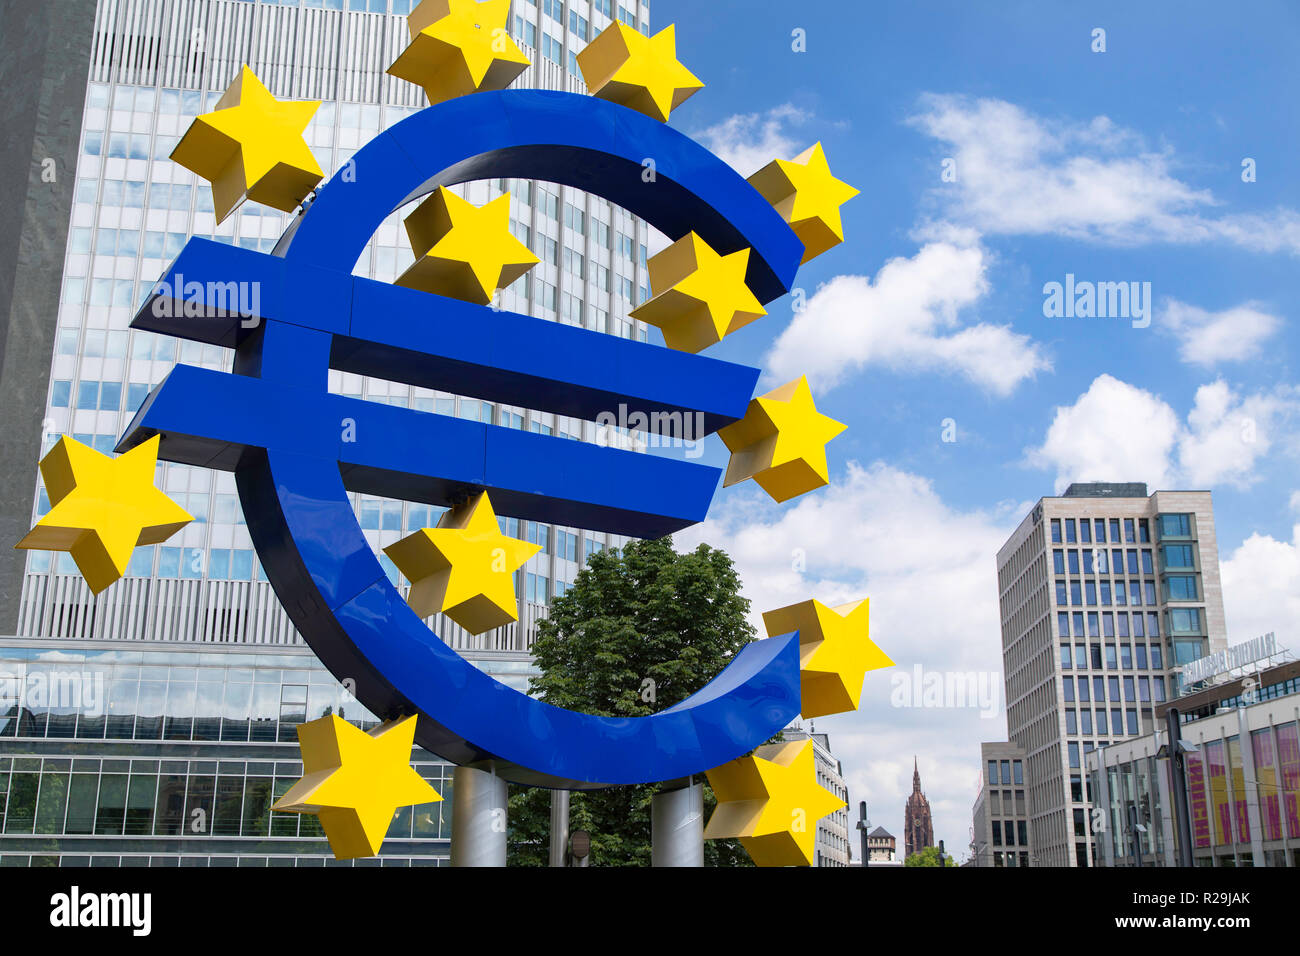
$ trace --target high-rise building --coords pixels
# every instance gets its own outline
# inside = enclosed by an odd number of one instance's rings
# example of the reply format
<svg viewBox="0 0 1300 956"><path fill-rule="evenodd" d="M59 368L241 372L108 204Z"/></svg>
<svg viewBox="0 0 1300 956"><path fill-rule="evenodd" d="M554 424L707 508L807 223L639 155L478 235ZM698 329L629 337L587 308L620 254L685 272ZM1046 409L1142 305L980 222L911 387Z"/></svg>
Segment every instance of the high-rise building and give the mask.
<svg viewBox="0 0 1300 956"><path fill-rule="evenodd" d="M277 97L322 100L305 136L328 178L369 138L427 105L421 88L384 72L410 41L405 17L414 0L103 0L69 5L56 30L84 34L76 55L62 61L60 77L80 88L58 120L80 130L48 145L69 203L46 202L47 221L18 224L48 246L67 233L61 255L49 250L19 274L59 298L30 320L48 321L43 354L11 319L8 339L22 338L22 367L14 371L14 394L40 406L33 437L4 462L25 461L26 473L5 485L13 541L49 508L34 462L65 432L104 452L110 451L143 399L176 362L229 371L231 354L223 348L127 329L136 307L191 235L270 253L292 216L251 202L218 225L209 186L167 157L195 115L209 110L246 62ZM197 519L165 544L137 549L126 578L94 600L65 552L26 554L20 582L6 593L0 631L23 636L293 644L298 638L266 581L244 526L232 474L164 463L158 484ZM512 228L542 261L500 296L501 308L646 342L653 333L627 313L648 296L647 225L606 201L555 184L517 180L471 182L457 190L478 206L508 190L512 197ZM615 18L648 32L648 6L625 0L517 0L510 14L510 31L533 63L513 85L585 92L575 54ZM474 638L442 616L432 621L437 634L457 648L526 649L537 616L570 585L589 553L622 542L622 538L504 517L505 532L543 546L518 576L521 623ZM597 441L596 424L332 370L331 392L578 440ZM355 495L358 519L377 552L417 528L435 525L441 508ZM391 282L413 260L402 229L403 208L384 221L354 269L357 274ZM5 48L26 42L24 32L4 32ZM400 576L386 555L380 558L395 581ZM27 306L15 296L12 308L26 317Z"/></svg>
<svg viewBox="0 0 1300 956"><path fill-rule="evenodd" d="M849 840L850 829L847 805L821 818L817 824L814 866L825 867L848 866L850 862L851 847ZM783 740L790 741L806 739L812 740L818 784L848 804L848 792L844 781L840 761L832 754L828 735L796 726L783 731Z"/></svg>
<svg viewBox="0 0 1300 956"><path fill-rule="evenodd" d="M1090 828L1090 799L1085 780L1085 755L1116 740L1153 733L1156 706L1178 693L1180 666L1227 645L1211 493L1204 491L1159 491L1148 495L1145 484L1075 483L1062 496L1041 498L1000 550L997 560L1009 741L1024 752L1031 840L1039 866L1087 866L1096 861L1097 845Z"/></svg>
<svg viewBox="0 0 1300 956"><path fill-rule="evenodd" d="M0 168L22 193L0 211L0 396L10 420L0 432L0 531L11 545L50 508L35 463L64 434L109 453L143 400L177 362L229 372L232 354L222 348L129 329L137 308L191 235L270 253L293 216L250 201L219 225L209 185L167 158L195 116L210 110L246 63L277 98L321 100L304 137L328 178L376 134L428 105L422 89L385 73L410 41L406 17L418 0L69 0L0 6L0 77L6 88ZM3 857L49 860L62 853L37 834L81 833L92 779L110 838L123 833L143 838L113 855L85 840L65 845L76 863L89 856L133 862L308 858L324 846L306 821L293 840L251 852L238 822L258 842L268 800L294 768L292 739L281 736L303 693L328 697L343 690L318 668L274 595L254 553L231 474L160 462L157 483L196 519L166 544L137 548L126 577L93 597L67 553L0 551L0 627L12 672L46 662L41 641L77 657L79 672L122 679L122 701L107 700L107 715L33 706L20 687L11 712L0 703L0 785L19 795L15 829L28 842L0 848ZM477 206L510 192L512 230L542 261L498 298L501 308L644 342L662 339L627 313L648 297L648 226L618 207L577 190L542 181L471 182L455 190ZM436 634L489 672L519 675L537 622L594 551L623 544L623 537L503 517L503 531L543 546L517 576L520 622L474 637L440 615L430 621ZM514 0L508 29L533 63L512 85L585 93L576 57L585 44L617 20L649 33L649 6L642 0ZM575 440L598 441L595 423L332 370L331 392ZM218 844L186 848L173 832L178 775L198 789L227 787L226 828ZM436 524L441 509L356 494L357 517L376 553L414 530ZM402 226L403 208L383 222L353 269L359 275L392 282L413 260ZM439 857L442 832L412 825L411 836L393 850L401 858ZM213 740L224 747L227 721L241 755L227 771L214 763ZM277 661L264 667L203 655L255 651ZM445 775L446 767L418 749L412 759L430 780ZM76 738L76 756L55 755L47 737ZM110 661L83 645L88 640L119 656ZM621 432L615 440L640 450L636 436ZM380 558L391 577L405 585L386 555Z"/></svg>
<svg viewBox="0 0 1300 956"><path fill-rule="evenodd" d="M905 858L935 844L930 805L922 790L918 763L914 757L913 789L906 802L904 824Z"/></svg>

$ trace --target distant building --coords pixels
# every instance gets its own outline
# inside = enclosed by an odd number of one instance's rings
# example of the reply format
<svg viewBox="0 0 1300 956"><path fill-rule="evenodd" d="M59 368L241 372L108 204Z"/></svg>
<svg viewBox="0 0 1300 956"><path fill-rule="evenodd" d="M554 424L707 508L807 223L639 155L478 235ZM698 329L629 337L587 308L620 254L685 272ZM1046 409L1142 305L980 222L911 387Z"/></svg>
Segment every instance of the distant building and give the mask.
<svg viewBox="0 0 1300 956"><path fill-rule="evenodd" d="M868 834L868 842L869 864L874 865L897 865L901 862L896 859L896 838L881 826L878 826Z"/></svg>
<svg viewBox="0 0 1300 956"><path fill-rule="evenodd" d="M1029 866L1036 862L1031 843L1024 774L1025 750L1009 742L981 743L982 766L981 789L973 808L971 851L971 864L978 867L1004 867Z"/></svg>
<svg viewBox="0 0 1300 956"><path fill-rule="evenodd" d="M793 727L783 731L784 740L789 741L811 739L813 743L818 783L845 801L847 806L822 818L818 823L814 862L814 866L831 867L847 867L850 863L849 820L847 807L848 793L843 779L841 765L831 752L828 735Z"/></svg>
<svg viewBox="0 0 1300 956"><path fill-rule="evenodd" d="M930 806L927 799L921 789L919 767L914 756L913 790L906 803L904 824L905 834L905 858L935 844Z"/></svg>

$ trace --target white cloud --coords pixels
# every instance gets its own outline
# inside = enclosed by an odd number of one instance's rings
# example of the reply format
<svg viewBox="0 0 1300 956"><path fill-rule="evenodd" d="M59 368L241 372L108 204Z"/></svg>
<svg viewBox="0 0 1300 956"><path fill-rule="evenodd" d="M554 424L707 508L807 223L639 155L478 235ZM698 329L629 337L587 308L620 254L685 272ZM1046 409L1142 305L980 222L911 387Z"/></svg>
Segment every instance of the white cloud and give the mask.
<svg viewBox="0 0 1300 956"><path fill-rule="evenodd" d="M816 719L817 730L830 734L832 748L843 763L855 816L857 801L867 799L872 820L901 838L903 805L910 790L913 754L920 757L923 783L935 817L936 833L955 852L966 848L981 741L1006 739L1006 723L1000 705L991 719L981 719L977 708L892 706L893 680L919 664L928 672L984 673L992 679L1001 705L1003 692L995 554L1031 505L1010 503L993 511L963 511L945 504L928 480L881 463L864 467L853 461L831 486L779 508L758 493L728 492L706 522L675 536L678 548L689 549L702 540L727 551L735 561L753 608L751 617L762 635L761 612L814 597L830 605L871 597L871 635L897 666L868 674L859 712Z"/></svg>
<svg viewBox="0 0 1300 956"><path fill-rule="evenodd" d="M1244 488L1255 482L1254 466L1272 448L1277 436L1300 407L1300 390L1284 388L1240 397L1222 380L1200 386L1185 423L1168 403L1152 393L1103 373L1072 405L1059 407L1042 445L1029 451L1027 460L1032 466L1056 470L1056 491L1061 491L1072 481L1145 481L1153 490L1178 487L1207 488L1225 483Z"/></svg>
<svg viewBox="0 0 1300 956"><path fill-rule="evenodd" d="M1295 628L1300 616L1300 523L1293 526L1291 542L1279 541L1268 535L1252 534L1220 565L1229 643L1238 643L1271 631L1276 633L1280 644L1300 651L1300 633ZM1292 497L1293 506L1299 511L1298 493Z"/></svg>
<svg viewBox="0 0 1300 956"><path fill-rule="evenodd" d="M833 387L849 372L873 364L904 371L939 369L959 374L1000 395L1009 394L1019 383L1052 366L1039 346L1007 326L982 323L964 325L958 316L987 293L989 256L968 231L949 230L926 243L912 258L894 258L883 265L874 278L846 274L832 279L813 294L777 339L764 362L772 377L781 382L807 373L819 389Z"/></svg>
<svg viewBox="0 0 1300 956"><path fill-rule="evenodd" d="M1003 100L927 94L909 123L937 141L955 162L957 180L934 189L933 198L944 208L944 215L989 234L1051 234L1130 245L1154 241L1185 243L1224 241L1252 250L1300 254L1300 213L1283 208L1264 214L1208 215L1219 203L1209 191L1196 189L1172 175L1172 154L1146 150L1139 136L1102 116L1087 122L1043 119Z"/></svg>
<svg viewBox="0 0 1300 956"><path fill-rule="evenodd" d="M803 125L811 118L807 112L787 103L762 113L736 114L696 134L695 137L742 175L747 177L777 158L792 159L813 143L799 141L790 133L790 127Z"/></svg>
<svg viewBox="0 0 1300 956"><path fill-rule="evenodd" d="M1162 329L1181 339L1179 354L1184 362L1210 367L1220 362L1240 361L1257 357L1261 351L1261 345L1281 327L1281 318L1263 310L1259 303L1249 302L1218 312L1212 312L1172 299L1166 302L1157 323Z"/></svg>

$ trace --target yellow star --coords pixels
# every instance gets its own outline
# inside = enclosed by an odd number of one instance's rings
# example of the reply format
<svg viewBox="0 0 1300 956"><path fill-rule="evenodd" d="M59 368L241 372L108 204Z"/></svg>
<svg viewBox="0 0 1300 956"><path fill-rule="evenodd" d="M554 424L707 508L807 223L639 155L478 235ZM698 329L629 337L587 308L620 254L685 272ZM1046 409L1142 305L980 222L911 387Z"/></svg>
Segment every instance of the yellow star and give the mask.
<svg viewBox="0 0 1300 956"><path fill-rule="evenodd" d="M693 231L650 259L648 263L651 287L662 291L630 313L634 317L661 328L668 348L697 353L767 313L744 281L750 250L744 249L722 257Z"/></svg>
<svg viewBox="0 0 1300 956"><path fill-rule="evenodd" d="M869 639L869 600L865 599L830 608L815 599L763 613L763 621L770 637L798 631L800 636L801 713L807 719L858 709L866 671L892 666L893 661Z"/></svg>
<svg viewBox="0 0 1300 956"><path fill-rule="evenodd" d="M539 551L542 546L503 535L486 492L443 514L436 529L422 529L383 550L412 583L408 603L423 618L442 612L474 635L518 620L517 600L514 587L514 573Z"/></svg>
<svg viewBox="0 0 1300 956"><path fill-rule="evenodd" d="M825 445L845 429L846 425L817 412L806 377L801 377L751 401L743 419L721 429L718 434L732 453L724 481L726 487L752 477L777 503L829 484Z"/></svg>
<svg viewBox="0 0 1300 956"><path fill-rule="evenodd" d="M386 72L423 87L431 105L478 91L504 89L529 66L530 62L508 34L509 0L423 0L407 18L411 42Z"/></svg>
<svg viewBox="0 0 1300 956"><path fill-rule="evenodd" d="M704 839L738 838L757 866L812 865L818 820L847 804L818 783L812 741L807 739L758 747L752 756L739 758L706 773L719 803L704 832Z"/></svg>
<svg viewBox="0 0 1300 956"><path fill-rule="evenodd" d="M705 85L676 59L675 25L669 25L652 37L647 37L622 22L615 22L592 41L577 56L579 68L592 95L623 105L666 123L671 112Z"/></svg>
<svg viewBox="0 0 1300 956"><path fill-rule="evenodd" d="M319 101L281 101L272 96L247 65L242 67L239 75L218 101L215 111L200 115L194 120L171 154L171 159L211 183L217 222L221 222L247 198L284 211L292 211L324 176L302 135L319 105Z"/></svg>
<svg viewBox="0 0 1300 956"><path fill-rule="evenodd" d="M124 575L135 546L162 543L191 521L192 517L153 485L160 438L156 436L115 459L64 435L40 463L40 469L52 506L15 548L68 551L94 594L100 593Z"/></svg>
<svg viewBox="0 0 1300 956"><path fill-rule="evenodd" d="M409 765L417 719L414 715L382 724L368 733L332 714L297 727L305 774L270 808L274 811L317 814L336 860L378 855L397 808L442 801L442 797Z"/></svg>
<svg viewBox="0 0 1300 956"><path fill-rule="evenodd" d="M749 181L779 212L805 246L804 263L842 242L844 238L840 206L859 194L858 190L832 176L820 142L816 143L793 161L776 159L749 177Z"/></svg>
<svg viewBox="0 0 1300 956"><path fill-rule="evenodd" d="M484 305L491 303L497 289L507 287L540 261L510 230L510 193L505 194L481 207L476 207L444 187L439 187L404 220L415 261L397 280L396 284Z"/></svg>

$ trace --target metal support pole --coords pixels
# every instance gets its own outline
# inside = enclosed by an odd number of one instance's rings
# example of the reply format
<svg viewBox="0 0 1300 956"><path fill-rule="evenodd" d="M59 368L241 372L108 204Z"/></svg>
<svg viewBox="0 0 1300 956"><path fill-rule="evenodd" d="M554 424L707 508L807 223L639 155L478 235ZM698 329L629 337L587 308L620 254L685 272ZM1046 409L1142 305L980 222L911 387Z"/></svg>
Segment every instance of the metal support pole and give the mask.
<svg viewBox="0 0 1300 956"><path fill-rule="evenodd" d="M1176 708L1170 708L1166 714L1166 723L1172 780L1171 785L1178 849L1178 866L1183 867L1193 867L1193 854L1185 763L1185 757L1182 751L1179 713Z"/></svg>
<svg viewBox="0 0 1300 956"><path fill-rule="evenodd" d="M569 835L569 819L570 795L568 790L551 790L550 827L549 867L567 867Z"/></svg>
<svg viewBox="0 0 1300 956"><path fill-rule="evenodd" d="M652 867L703 867L703 787L691 779L679 781L681 786L654 794L651 801L652 829Z"/></svg>
<svg viewBox="0 0 1300 956"><path fill-rule="evenodd" d="M450 864L455 867L505 867L507 853L507 782L492 772L461 766L454 769Z"/></svg>
<svg viewBox="0 0 1300 956"><path fill-rule="evenodd" d="M860 817L857 823L857 828L860 832L861 836L861 865L865 867L869 866L869 839L868 828L870 824L867 813L867 806L865 801L860 801Z"/></svg>

